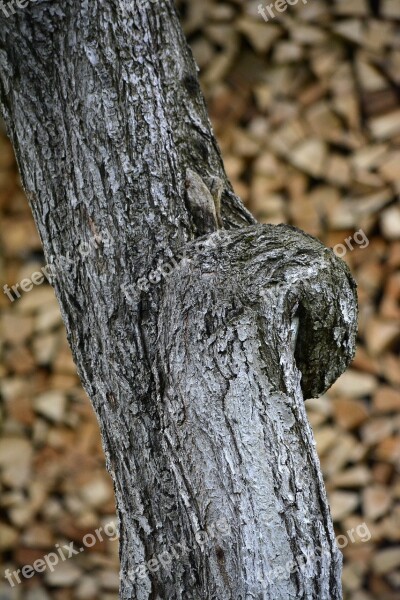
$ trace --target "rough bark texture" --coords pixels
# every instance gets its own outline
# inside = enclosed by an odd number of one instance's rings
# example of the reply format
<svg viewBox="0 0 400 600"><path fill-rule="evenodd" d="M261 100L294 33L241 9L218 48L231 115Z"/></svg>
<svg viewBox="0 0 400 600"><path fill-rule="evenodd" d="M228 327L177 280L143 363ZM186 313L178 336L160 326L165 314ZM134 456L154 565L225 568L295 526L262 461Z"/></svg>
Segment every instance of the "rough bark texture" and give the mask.
<svg viewBox="0 0 400 600"><path fill-rule="evenodd" d="M0 12L0 104L17 156L23 181L49 262L68 256L70 261L57 270L54 284L79 374L98 415L108 467L113 478L120 521L121 600L302 599L334 600L341 598L340 563L314 443L302 399L322 393L345 368L353 354L356 316L355 288L345 265L314 239L290 227L257 226L231 190L211 129L192 59L170 0L51 1L33 2L7 19ZM199 175L210 192L193 205L193 173ZM142 563L167 551L174 559L162 567L144 570ZM161 261L171 272L157 283L149 274ZM93 235L99 243L83 257L78 245L93 242ZM221 217L210 209L210 198L221 198ZM275 570L292 562L299 567L287 576ZM209 529L206 544L195 533ZM199 218L202 204L213 218ZM229 530L219 526L226 518ZM136 285L146 277L147 285Z"/></svg>

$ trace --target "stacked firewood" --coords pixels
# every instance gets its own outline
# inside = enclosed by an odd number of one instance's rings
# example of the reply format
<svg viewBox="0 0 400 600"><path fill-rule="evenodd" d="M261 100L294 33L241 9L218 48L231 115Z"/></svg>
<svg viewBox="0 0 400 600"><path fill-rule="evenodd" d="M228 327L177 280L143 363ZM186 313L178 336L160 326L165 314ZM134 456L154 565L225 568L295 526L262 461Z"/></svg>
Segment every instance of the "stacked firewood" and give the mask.
<svg viewBox="0 0 400 600"><path fill-rule="evenodd" d="M357 353L353 364L323 398L307 402L344 563L343 583L346 600L397 600L400 596L400 51L400 0L335 0L300 0L290 6L284 2L183 0L178 3L187 36L201 70L201 81L229 175L236 191L261 223L291 223L320 238L348 263L359 286L360 322ZM114 512L112 486L105 471L97 423L76 374L53 292L47 281L17 295L11 288L45 266L39 239L20 185L10 144L0 135L1 289L7 282L11 296L0 293L2 337L0 471L0 579L6 567L13 571L72 541L79 545L84 536L112 519ZM32 600L117 599L117 540L104 539L75 557L12 588L4 578L0 584L0 598Z"/></svg>

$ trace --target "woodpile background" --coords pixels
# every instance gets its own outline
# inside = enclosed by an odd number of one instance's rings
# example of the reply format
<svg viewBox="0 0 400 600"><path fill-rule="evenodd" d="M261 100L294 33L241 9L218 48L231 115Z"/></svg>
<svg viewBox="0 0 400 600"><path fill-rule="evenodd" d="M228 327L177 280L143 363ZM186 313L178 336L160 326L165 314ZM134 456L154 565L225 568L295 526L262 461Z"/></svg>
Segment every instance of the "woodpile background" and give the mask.
<svg viewBox="0 0 400 600"><path fill-rule="evenodd" d="M235 190L262 223L292 223L337 249L352 269L359 286L360 326L357 355L351 367L323 399L307 401L338 536L345 536L343 584L346 600L399 600L400 596L400 39L400 0L307 0L301 0L266 23L256 9L261 2L188 0L179 2L186 34L194 51L213 122ZM56 570L32 577L12 589L2 576L5 569L16 570L54 550L54 545L74 541L78 547L84 535L114 518L112 486L104 464L96 419L77 378L52 288L43 283L13 302L4 294L0 294L2 340L0 433L0 600L116 600L118 585L118 543L104 540L73 559L60 563ZM0 134L1 288L31 276L45 264L30 210L21 189L12 150L2 129ZM348 534L364 523L372 536L368 542Z"/></svg>

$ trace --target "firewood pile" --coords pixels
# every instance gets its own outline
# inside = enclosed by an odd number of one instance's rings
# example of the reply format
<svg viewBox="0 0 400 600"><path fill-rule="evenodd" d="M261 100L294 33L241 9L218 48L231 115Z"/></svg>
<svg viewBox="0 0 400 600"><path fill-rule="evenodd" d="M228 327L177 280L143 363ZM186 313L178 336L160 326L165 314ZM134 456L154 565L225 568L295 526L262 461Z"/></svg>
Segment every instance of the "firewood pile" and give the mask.
<svg viewBox="0 0 400 600"><path fill-rule="evenodd" d="M236 191L261 223L291 223L318 237L348 263L358 284L360 306L358 350L353 364L323 398L307 401L337 534L344 557L343 586L346 600L398 600L400 596L400 46L400 0L308 0L268 2L184 0L178 2L186 33L201 71L202 85L228 173ZM7 568L12 573L73 541L78 550L84 537L113 520L115 513L111 481L105 470L97 422L77 377L54 294L45 277L39 285L33 275L46 265L37 233L20 184L12 150L3 129L0 134L1 289L6 283L11 291L0 294L2 341L0 429L0 600L29 600L116 599L118 586L118 542L107 536L51 569L11 584L2 575ZM26 291L13 292L12 286L24 280Z"/></svg>

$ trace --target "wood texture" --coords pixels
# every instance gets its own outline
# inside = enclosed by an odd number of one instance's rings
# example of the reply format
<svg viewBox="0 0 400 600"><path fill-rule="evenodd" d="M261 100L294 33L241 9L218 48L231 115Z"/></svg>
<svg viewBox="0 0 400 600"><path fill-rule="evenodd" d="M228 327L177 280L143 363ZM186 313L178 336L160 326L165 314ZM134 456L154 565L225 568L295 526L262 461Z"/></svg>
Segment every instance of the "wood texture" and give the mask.
<svg viewBox="0 0 400 600"><path fill-rule="evenodd" d="M71 0L60 4L49 2L33 3L9 19L0 16L0 104L18 159L22 177L49 263L71 257L54 282L76 365L99 419L108 466L114 480L121 535L121 599L221 599L340 599L340 564L314 444L303 406L303 396L321 394L345 368L353 354L356 316L355 289L346 267L316 240L289 227L258 227L234 194L226 177L198 84L195 67L170 0L156 3L122 1L81 3ZM194 242L198 229L187 199L187 169L197 172L211 193L215 180L222 180L221 217L224 228ZM138 566L180 542L189 550L169 567L138 577ZM229 535L214 537L206 547L196 540L196 532L215 526L223 517L229 521ZM159 281L151 274L159 263L175 265L170 274ZM78 247L94 239L101 240L95 251L84 257ZM274 574L293 560L296 568L288 578ZM144 278L149 283L144 291L136 283Z"/></svg>

